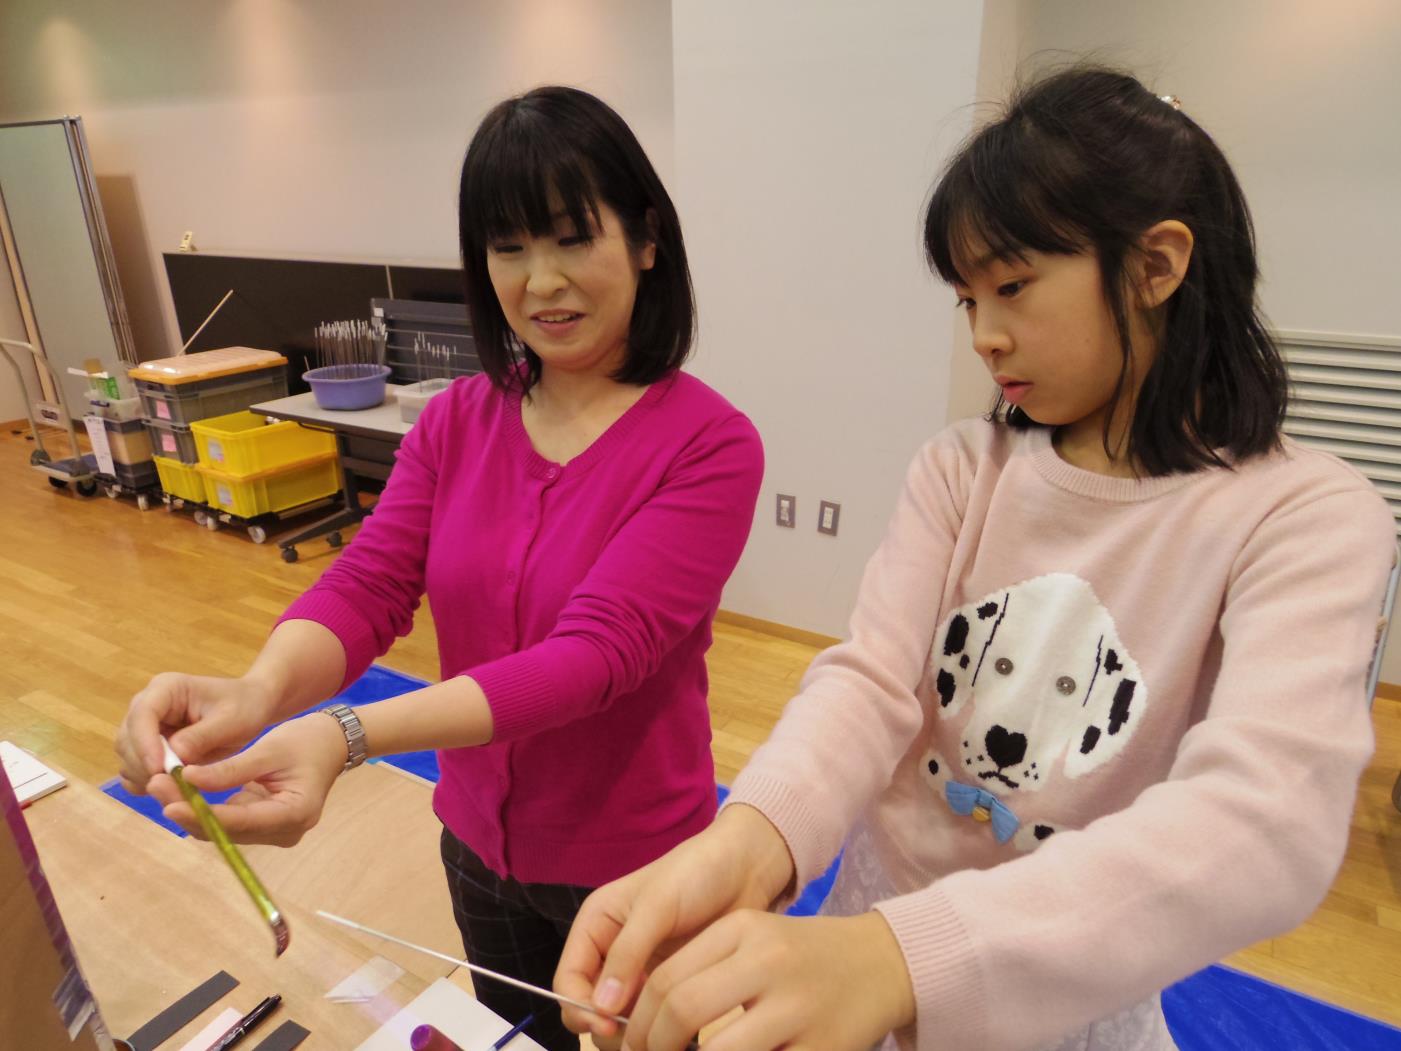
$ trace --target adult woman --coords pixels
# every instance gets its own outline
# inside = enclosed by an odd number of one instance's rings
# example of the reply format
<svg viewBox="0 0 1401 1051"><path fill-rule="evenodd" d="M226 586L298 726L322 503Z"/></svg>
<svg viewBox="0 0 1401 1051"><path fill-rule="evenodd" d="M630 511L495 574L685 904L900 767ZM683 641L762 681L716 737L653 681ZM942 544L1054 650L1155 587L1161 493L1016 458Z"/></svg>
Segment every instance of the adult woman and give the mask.
<svg viewBox="0 0 1401 1051"><path fill-rule="evenodd" d="M194 764L230 754L265 726L336 693L410 627L419 596L427 591L438 630L443 682L333 718L318 713L280 725L246 752L212 765L186 767L186 776L201 789L247 785L220 814L234 837L292 843L315 822L334 778L359 750L342 724L358 718L370 755L437 747L442 777L433 797L455 909L469 958L535 984L548 985L570 923L587 890L645 864L709 823L715 808L704 659L720 592L746 541L763 466L759 438L747 418L679 367L689 351L694 320L689 274L675 210L635 137L613 110L585 92L551 86L502 102L487 115L468 148L461 179L460 234L470 313L485 375L459 381L432 401L402 445L398 463L375 512L334 566L285 613L247 675L237 681L161 675L135 698L118 742L126 781L140 787L160 769L158 729L173 728L173 749ZM535 1010L530 1035L549 1048L577 1046L553 1009L496 983L478 982L481 999L513 1022ZM158 774L148 784L173 819L193 827L169 780Z"/></svg>

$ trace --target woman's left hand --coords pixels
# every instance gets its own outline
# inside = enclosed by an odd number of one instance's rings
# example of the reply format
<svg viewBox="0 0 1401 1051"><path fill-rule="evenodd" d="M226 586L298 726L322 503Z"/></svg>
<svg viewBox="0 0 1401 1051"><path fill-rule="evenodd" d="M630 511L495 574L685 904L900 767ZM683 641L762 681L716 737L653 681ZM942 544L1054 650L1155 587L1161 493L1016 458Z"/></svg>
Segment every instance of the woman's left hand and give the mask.
<svg viewBox="0 0 1401 1051"><path fill-rule="evenodd" d="M867 1049L888 1033L915 1020L914 995L902 951L884 919L876 912L845 918L796 918L743 909L718 920L655 969L640 994L625 1032L624 1046L632 1051L681 1051L697 1034L741 1005L746 1010L705 1036L705 1051L769 1051L773 1049Z"/></svg>
<svg viewBox="0 0 1401 1051"><path fill-rule="evenodd" d="M345 736L336 720L317 712L280 724L242 752L214 764L184 767L183 775L187 782L204 793L242 786L242 790L223 803L210 807L232 840L239 842L293 846L319 821L328 793L346 763L347 751ZM164 806L164 815L196 838L206 838L191 808L170 776L162 773L151 779L149 790Z"/></svg>

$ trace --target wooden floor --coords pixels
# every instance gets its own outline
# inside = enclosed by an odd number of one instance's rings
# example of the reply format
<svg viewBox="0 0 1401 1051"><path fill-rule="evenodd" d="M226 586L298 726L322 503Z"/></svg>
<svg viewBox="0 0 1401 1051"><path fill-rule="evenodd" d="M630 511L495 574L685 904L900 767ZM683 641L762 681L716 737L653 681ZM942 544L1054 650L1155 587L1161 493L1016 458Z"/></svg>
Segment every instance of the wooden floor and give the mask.
<svg viewBox="0 0 1401 1051"><path fill-rule="evenodd" d="M259 547L238 531L207 532L184 515L157 508L143 513L129 500L85 499L52 490L27 464L32 443L14 426L0 428L0 737L28 748L77 777L99 784L115 774L111 738L132 694L158 671L241 674L278 613L336 557L322 541L307 544L298 563L284 564L272 543ZM1364 778L1344 868L1322 908L1299 930L1239 953L1228 962L1245 970L1359 1012L1401 1025L1401 816L1391 807L1390 790L1401 763L1401 701L1379 697L1374 709L1379 749ZM770 729L817 649L745 628L719 623L710 657L712 722L718 777L727 784ZM429 680L437 675L434 631L426 611L420 611L416 630L384 659L385 665Z"/></svg>

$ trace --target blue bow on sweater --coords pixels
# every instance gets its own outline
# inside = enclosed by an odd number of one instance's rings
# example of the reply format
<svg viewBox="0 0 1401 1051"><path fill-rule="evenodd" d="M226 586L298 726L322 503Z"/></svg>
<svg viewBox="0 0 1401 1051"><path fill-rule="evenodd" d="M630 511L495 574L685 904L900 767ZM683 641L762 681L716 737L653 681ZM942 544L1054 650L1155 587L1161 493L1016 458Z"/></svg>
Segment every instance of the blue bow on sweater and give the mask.
<svg viewBox="0 0 1401 1051"><path fill-rule="evenodd" d="M990 815L994 835L999 844L1005 844L1018 830L1021 822L1010 809L987 790L950 780L946 785L946 798L953 812L961 816L969 816L980 807Z"/></svg>

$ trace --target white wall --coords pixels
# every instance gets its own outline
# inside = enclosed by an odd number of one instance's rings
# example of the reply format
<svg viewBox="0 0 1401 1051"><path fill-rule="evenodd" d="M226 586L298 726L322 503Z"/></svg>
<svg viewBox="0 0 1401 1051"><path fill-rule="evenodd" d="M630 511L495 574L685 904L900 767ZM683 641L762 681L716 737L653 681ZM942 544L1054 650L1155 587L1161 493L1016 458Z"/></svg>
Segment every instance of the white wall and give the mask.
<svg viewBox="0 0 1401 1051"><path fill-rule="evenodd" d="M979 88L997 98L1004 92L1008 41L1023 62L1057 61L1088 53L1132 68L1152 89L1177 95L1188 113L1212 134L1230 159L1254 213L1263 281L1260 300L1275 328L1401 336L1401 297L1396 290L1401 221L1401 6L1390 0L1232 0L1179 0L1173 3L1126 3L1110 0L988 0L987 9L997 8L1004 35L998 56L983 65L999 67ZM981 368L953 370L949 406L952 418L986 407L986 379ZM1396 629L1383 662L1382 680L1401 684L1401 629Z"/></svg>
<svg viewBox="0 0 1401 1051"><path fill-rule="evenodd" d="M0 121L81 114L98 177L122 189L145 235L146 270L134 274L129 260L122 275L130 300L148 294L161 308L135 332L143 359L177 351L179 342L160 253L177 247L183 230L193 230L198 247L309 258L386 258L456 261L456 177L467 141L483 113L503 96L546 82L572 83L604 97L628 119L666 181L672 176L672 103L670 5L658 0L422 0L391 5L368 0L144 0L139 9L91 0L55 5L44 0L6 0L0 7Z"/></svg>
<svg viewBox="0 0 1401 1051"><path fill-rule="evenodd" d="M749 413L766 440L767 472L754 532L724 599L726 608L820 633L843 635L863 566L883 533L909 457L945 420L953 297L940 289L923 262L920 237L920 208L949 147L967 131L977 68L981 4L889 0L879 5L793 0L675 0L673 7L677 200L686 228L700 309L700 344L694 370ZM791 531L774 524L774 499L777 492L797 495L799 525ZM816 533L818 501L841 503L840 533L834 538Z"/></svg>

